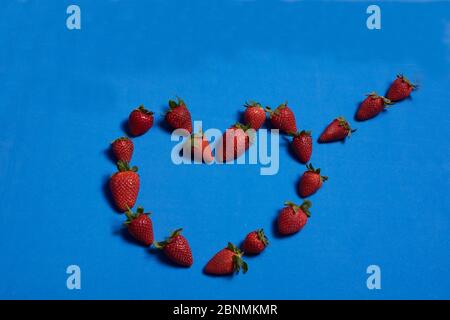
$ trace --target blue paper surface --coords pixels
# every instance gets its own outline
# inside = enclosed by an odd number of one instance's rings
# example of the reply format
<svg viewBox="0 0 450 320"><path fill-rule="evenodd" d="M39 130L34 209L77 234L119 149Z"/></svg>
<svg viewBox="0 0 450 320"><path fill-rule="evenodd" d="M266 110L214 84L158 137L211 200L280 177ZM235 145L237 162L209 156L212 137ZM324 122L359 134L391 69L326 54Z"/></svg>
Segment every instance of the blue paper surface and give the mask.
<svg viewBox="0 0 450 320"><path fill-rule="evenodd" d="M3 1L0 16L0 231L0 299L92 299L96 298L161 299L337 299L450 298L450 200L449 121L450 81L450 2L376 2L382 10L382 30L369 30L366 26L368 2L160 1L75 1L81 9L81 30L68 30L66 25L68 1ZM301 202L295 187L304 168L288 152L288 141L280 137L280 169L277 175L260 176L260 165L173 165L170 155L174 142L160 123L169 99L177 95L185 100L195 120L203 120L203 127L225 129L237 121L245 100L252 99L273 107L287 100L297 116L298 127L312 130L314 139L335 116L344 115L357 130L345 143L315 145L311 162L330 178L312 198L312 217L301 232L289 238L276 237L273 226L278 211L286 200ZM124 134L124 124L131 110L142 103L155 112L156 124L146 135L136 138L133 163L140 168L141 188L137 202L151 212L158 241L180 226L191 243L195 262L191 269L175 268L154 252L133 243L121 229L125 218L111 207L106 181L116 169L108 154L109 142ZM232 277L208 277L201 272L207 260L230 241L239 244L248 232L263 227L271 243L261 256L248 258L249 273ZM352 119L358 104L371 90L384 94L397 73L403 73L421 86L409 99L396 105L369 122L358 123ZM81 267L81 290L66 289L66 267L73 264ZM381 267L382 290L369 290L366 285L368 265Z"/></svg>

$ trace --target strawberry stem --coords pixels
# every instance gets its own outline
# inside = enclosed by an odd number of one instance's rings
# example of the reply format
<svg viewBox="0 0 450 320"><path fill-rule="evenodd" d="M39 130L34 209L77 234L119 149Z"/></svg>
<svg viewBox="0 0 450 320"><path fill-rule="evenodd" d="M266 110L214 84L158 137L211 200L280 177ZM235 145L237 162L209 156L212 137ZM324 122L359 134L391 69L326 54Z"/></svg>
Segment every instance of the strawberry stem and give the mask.
<svg viewBox="0 0 450 320"><path fill-rule="evenodd" d="M356 129L352 129L348 122L343 116L338 116L340 117L336 118L339 122L339 126L343 127L344 129L348 130L348 132L347 136L348 136L352 135L350 134L356 131Z"/></svg>
<svg viewBox="0 0 450 320"><path fill-rule="evenodd" d="M308 218L312 215L311 214L309 210L312 206L312 202L311 201L306 199L306 201L305 199L300 207L302 211L306 214Z"/></svg>
<svg viewBox="0 0 450 320"><path fill-rule="evenodd" d="M129 163L125 161L119 160L117 163L117 168L119 172L131 171L136 172L138 171L138 167L134 166L130 168Z"/></svg>
<svg viewBox="0 0 450 320"><path fill-rule="evenodd" d="M262 108L262 105L258 102L257 102L250 100L251 101L247 101L244 105L244 107L248 108L251 107L257 107Z"/></svg>
<svg viewBox="0 0 450 320"><path fill-rule="evenodd" d="M127 206L126 205L127 210L125 212L127 219L124 224L126 225L130 223L135 219L139 217L139 216L143 214L147 215L152 214L149 212L145 213L144 210L144 208L140 206L138 206L135 213Z"/></svg>
<svg viewBox="0 0 450 320"><path fill-rule="evenodd" d="M245 125L239 122L238 122L234 124L233 127L238 129L242 129L245 132L251 128L249 125Z"/></svg>
<svg viewBox="0 0 450 320"><path fill-rule="evenodd" d="M145 114L149 115L153 115L155 113L145 108L143 104L139 106L136 110L137 110Z"/></svg>
<svg viewBox="0 0 450 320"><path fill-rule="evenodd" d="M248 270L248 266L246 262L242 260L242 255L243 255L242 251L230 242L228 242L227 249L233 252L234 254L233 259L232 257L233 263L233 268L236 274L242 269L243 273L245 274Z"/></svg>
<svg viewBox="0 0 450 320"><path fill-rule="evenodd" d="M265 234L263 229L262 228L258 230L257 231L258 239L263 242L263 243L266 247L269 243L267 236Z"/></svg>
<svg viewBox="0 0 450 320"><path fill-rule="evenodd" d="M267 106L263 109L270 114L274 111L269 107L271 106Z"/></svg>
<svg viewBox="0 0 450 320"><path fill-rule="evenodd" d="M174 109L178 107L183 106L185 107L186 105L185 103L180 97L176 96L177 101L171 100L170 99L168 103L169 105L169 112Z"/></svg>
<svg viewBox="0 0 450 320"><path fill-rule="evenodd" d="M295 214L297 213L297 212L300 208L300 206L299 206L294 203L290 201L285 201L285 206L290 207L293 209Z"/></svg>
<svg viewBox="0 0 450 320"><path fill-rule="evenodd" d="M162 249L166 246L177 236L181 234L182 228L179 228L172 232L170 236L165 239L164 241L156 242L153 243L156 249Z"/></svg>
<svg viewBox="0 0 450 320"><path fill-rule="evenodd" d="M401 80L409 85L414 90L418 89L418 85L416 84L411 83L409 79L407 79L403 74L399 74L398 73L397 78L401 79Z"/></svg>

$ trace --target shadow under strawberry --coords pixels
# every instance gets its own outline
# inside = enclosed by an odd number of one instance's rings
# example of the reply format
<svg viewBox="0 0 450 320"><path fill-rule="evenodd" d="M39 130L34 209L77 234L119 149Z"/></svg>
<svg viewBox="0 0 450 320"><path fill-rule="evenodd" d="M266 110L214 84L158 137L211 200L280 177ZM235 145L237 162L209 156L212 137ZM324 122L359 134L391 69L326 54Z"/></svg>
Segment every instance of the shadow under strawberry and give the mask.
<svg viewBox="0 0 450 320"><path fill-rule="evenodd" d="M236 116L237 122L241 123L245 123L244 115L244 111L240 110L239 109L236 113Z"/></svg>
<svg viewBox="0 0 450 320"><path fill-rule="evenodd" d="M294 183L293 187L296 193L300 198L302 196L300 195L298 190L299 188L300 183L302 176L303 173L301 171L299 176Z"/></svg>
<svg viewBox="0 0 450 320"><path fill-rule="evenodd" d="M292 138L288 136L284 135L281 135L282 139L282 145L280 144L281 147L287 149L288 155L296 162L300 164L302 164L298 159L292 147Z"/></svg>
<svg viewBox="0 0 450 320"><path fill-rule="evenodd" d="M278 230L278 222L277 224L278 218L278 213L277 215L272 221L271 229L272 233L272 236L277 239L281 239L286 237L282 235L281 235Z"/></svg>
<svg viewBox="0 0 450 320"><path fill-rule="evenodd" d="M219 275L212 274L208 273L205 271L205 267L203 267L202 271L203 275L205 275L211 278L217 278L226 279L230 281L235 277L235 274Z"/></svg>
<svg viewBox="0 0 450 320"><path fill-rule="evenodd" d="M164 116L160 116L157 122L157 126L164 131L170 134L174 131L170 126L165 120Z"/></svg>
<svg viewBox="0 0 450 320"><path fill-rule="evenodd" d="M128 125L128 119L126 119L122 121L121 125L121 129L127 136L131 136Z"/></svg>
<svg viewBox="0 0 450 320"><path fill-rule="evenodd" d="M117 162L113 152L111 146L108 146L103 152L104 156L114 164L116 164L116 162Z"/></svg>
<svg viewBox="0 0 450 320"><path fill-rule="evenodd" d="M107 201L107 202L112 210L118 213L121 213L117 208L115 205L109 185L110 176L109 175L105 175L102 182L102 191L104 196Z"/></svg>

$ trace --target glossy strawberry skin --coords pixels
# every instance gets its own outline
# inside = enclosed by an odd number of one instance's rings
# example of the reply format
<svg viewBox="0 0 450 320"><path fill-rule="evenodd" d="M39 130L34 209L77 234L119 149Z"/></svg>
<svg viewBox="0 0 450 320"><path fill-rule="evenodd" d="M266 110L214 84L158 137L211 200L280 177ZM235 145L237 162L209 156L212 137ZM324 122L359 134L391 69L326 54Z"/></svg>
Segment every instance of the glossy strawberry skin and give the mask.
<svg viewBox="0 0 450 320"><path fill-rule="evenodd" d="M132 111L129 116L128 125L130 134L134 136L138 136L142 135L148 131L153 125L154 121L154 117L152 112L147 110L142 106Z"/></svg>
<svg viewBox="0 0 450 320"><path fill-rule="evenodd" d="M304 198L313 194L322 186L323 181L325 181L329 178L325 176L321 176L319 167L318 170L314 168L311 163L306 165L307 169L303 174L299 182L298 187L298 192L300 196ZM307 203L303 205L311 204L308 201Z"/></svg>
<svg viewBox="0 0 450 320"><path fill-rule="evenodd" d="M134 145L131 139L130 139L126 137L122 137L115 140L112 144L112 149L113 153L117 160L118 161L130 162L133 154L134 149Z"/></svg>
<svg viewBox="0 0 450 320"><path fill-rule="evenodd" d="M282 104L274 110L275 111L270 112L270 120L272 127L278 129L283 132L288 134L297 132L297 129L295 116L291 109L285 104Z"/></svg>
<svg viewBox="0 0 450 320"><path fill-rule="evenodd" d="M140 186L140 182L138 174L130 171L125 172L120 172L116 173L111 177L110 182L110 188L115 203L118 209L122 212L126 211L127 207L131 208L135 205Z"/></svg>
<svg viewBox="0 0 450 320"><path fill-rule="evenodd" d="M136 201L140 186L140 182L139 175L135 172L138 168L129 168L128 163L120 162L119 160L118 165L119 171L112 175L109 181L109 185L112 196L115 204L117 208L120 212L124 212L133 207Z"/></svg>
<svg viewBox="0 0 450 320"><path fill-rule="evenodd" d="M180 99L176 102L172 100L169 101L169 109L165 116L165 121L174 129L182 129L187 130L191 135L192 131L192 120L190 112L187 108L183 100Z"/></svg>
<svg viewBox="0 0 450 320"><path fill-rule="evenodd" d="M382 98L375 98L375 99L369 96L362 102L358 110L356 115L356 119L360 121L367 120L372 118L379 114L384 108L384 102Z"/></svg>
<svg viewBox="0 0 450 320"><path fill-rule="evenodd" d="M308 132L303 131L300 133L295 135L292 141L292 147L295 154L299 160L300 162L305 163L309 162L312 152L312 138L310 133Z"/></svg>
<svg viewBox="0 0 450 320"><path fill-rule="evenodd" d="M236 254L234 252L226 248L218 252L207 264L205 268L205 272L209 274L221 275L234 274L234 269L233 258Z"/></svg>
<svg viewBox="0 0 450 320"><path fill-rule="evenodd" d="M381 96L376 95L376 93L370 93L367 97L360 105L356 114L355 118L359 121L364 121L373 118L383 111L386 105L391 103L389 100Z"/></svg>
<svg viewBox="0 0 450 320"><path fill-rule="evenodd" d="M265 111L260 104L255 103L253 104L246 105L246 109L244 113L244 122L252 128L256 130L260 129L263 125L266 120L266 113Z"/></svg>
<svg viewBox="0 0 450 320"><path fill-rule="evenodd" d="M194 161L199 162L211 163L214 161L214 157L213 157L211 148L207 139L203 135L199 134L200 135L194 134L189 141L191 145L191 154L193 157Z"/></svg>
<svg viewBox="0 0 450 320"><path fill-rule="evenodd" d="M319 190L322 185L322 180L320 176L321 175L313 172L307 171L302 175L302 176L300 180L299 185L298 191L301 197L307 197L313 194Z"/></svg>
<svg viewBox="0 0 450 320"><path fill-rule="evenodd" d="M410 96L411 92L416 88L416 86L410 83L408 79L401 75L398 75L396 79L391 85L387 93L386 98L394 102L400 101Z"/></svg>
<svg viewBox="0 0 450 320"><path fill-rule="evenodd" d="M288 235L293 234L299 231L304 227L307 222L308 218L306 214L299 208L295 212L294 208L286 206L281 210L277 220L278 232L283 235Z"/></svg>
<svg viewBox="0 0 450 320"><path fill-rule="evenodd" d="M243 244L242 248L245 254L258 254L260 253L266 248L267 244L267 240L265 237L264 233L262 233L262 230L257 230L249 233L246 237Z"/></svg>
<svg viewBox="0 0 450 320"><path fill-rule="evenodd" d="M227 162L236 159L242 155L250 147L251 143L251 139L247 132L247 127L241 125L241 124L237 124L227 129L224 133L217 149L217 157L218 161L223 162ZM233 141L233 148L227 146L227 141Z"/></svg>
<svg viewBox="0 0 450 320"><path fill-rule="evenodd" d="M163 250L166 256L175 263L182 266L189 267L193 264L193 258L191 250L188 242L186 238L181 235L177 235L171 239L169 243L165 246Z"/></svg>
<svg viewBox="0 0 450 320"><path fill-rule="evenodd" d="M326 128L319 138L319 142L323 143L328 142L332 142L337 141L344 140L349 136L352 131L348 123L344 118L340 117L335 119L326 127Z"/></svg>
<svg viewBox="0 0 450 320"><path fill-rule="evenodd" d="M153 244L154 238L153 227L151 219L145 214L140 214L137 218L133 219L127 226L129 232L134 238L145 246L149 246Z"/></svg>
<svg viewBox="0 0 450 320"><path fill-rule="evenodd" d="M221 250L212 257L207 264L204 269L205 273L216 275L225 275L237 273L241 268L245 274L247 270L247 265L242 259L242 253L240 250L230 243L229 243L227 247Z"/></svg>

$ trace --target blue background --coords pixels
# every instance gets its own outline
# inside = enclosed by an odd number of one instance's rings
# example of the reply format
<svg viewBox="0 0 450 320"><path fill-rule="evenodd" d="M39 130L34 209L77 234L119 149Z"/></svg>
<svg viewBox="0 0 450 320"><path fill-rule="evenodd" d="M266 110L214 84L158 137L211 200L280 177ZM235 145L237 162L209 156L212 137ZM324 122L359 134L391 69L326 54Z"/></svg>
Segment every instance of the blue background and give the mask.
<svg viewBox="0 0 450 320"><path fill-rule="evenodd" d="M2 1L0 13L0 223L0 298L59 298L63 299L98 298L174 299L229 298L244 299L377 298L450 298L450 202L449 197L450 3L405 3L379 2L382 10L382 30L369 31L366 27L366 7L373 2L153 1L76 1L82 11L82 30L69 31L66 27L66 8L72 1L21 1ZM345 144L314 145L312 162L331 178L312 199L312 217L303 231L285 240L274 236L273 222L285 199L300 202L295 186L304 167L294 160L281 139L280 172L273 176L259 176L259 165L229 166L173 165L169 154L174 144L159 123L168 99L177 94L185 99L195 120L202 120L204 128L225 128L237 121L244 101L252 98L272 107L288 99L297 117L299 128L312 129L315 139L329 121L340 114L346 116L358 130ZM138 202L153 213L156 239L163 239L172 229L184 227L196 260L191 269L174 268L159 256L132 242L120 231L124 216L116 213L111 206L105 186L115 168L107 152L110 142L123 134L123 125L131 109L142 103L157 113L158 123L146 135L135 139L134 164L139 165L142 184ZM272 243L262 255L247 259L251 269L244 275L214 279L201 273L209 258L229 241L239 243L249 231L261 227L265 228ZM400 103L369 122L355 123L352 118L358 103L373 89L383 95L396 74L402 72L421 86L411 99ZM82 290L66 289L66 266L77 263L82 269ZM373 263L382 269L382 290L368 290L366 268Z"/></svg>

